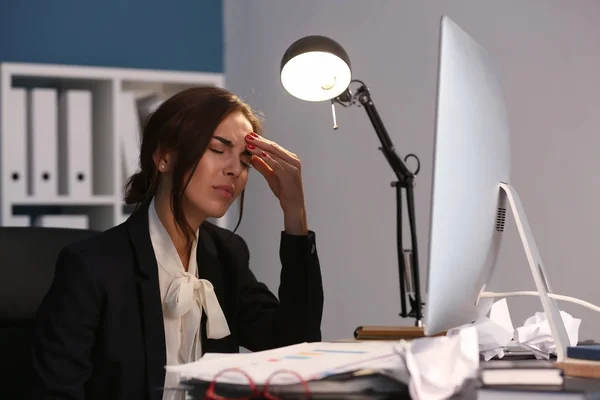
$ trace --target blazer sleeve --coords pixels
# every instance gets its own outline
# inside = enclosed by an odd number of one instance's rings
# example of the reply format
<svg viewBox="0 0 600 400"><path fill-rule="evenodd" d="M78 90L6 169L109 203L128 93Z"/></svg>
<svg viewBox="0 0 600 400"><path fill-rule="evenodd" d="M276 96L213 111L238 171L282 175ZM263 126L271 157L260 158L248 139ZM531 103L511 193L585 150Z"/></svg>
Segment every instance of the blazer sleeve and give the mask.
<svg viewBox="0 0 600 400"><path fill-rule="evenodd" d="M89 269L78 254L67 248L60 253L57 261L54 279L37 312L32 351L33 381L33 399L85 399L84 385L92 373L92 363L91 354L99 321L101 309L101 297L97 283L92 277Z"/></svg>
<svg viewBox="0 0 600 400"><path fill-rule="evenodd" d="M257 351L304 342L321 341L321 324L324 299L321 273L314 232L310 231L307 235L292 235L282 232L279 255L282 267L280 276L279 299L262 282L258 282L248 266L249 258L245 258L246 263L241 269L240 312L239 319L240 345L252 351ZM249 252L244 242L245 252Z"/></svg>

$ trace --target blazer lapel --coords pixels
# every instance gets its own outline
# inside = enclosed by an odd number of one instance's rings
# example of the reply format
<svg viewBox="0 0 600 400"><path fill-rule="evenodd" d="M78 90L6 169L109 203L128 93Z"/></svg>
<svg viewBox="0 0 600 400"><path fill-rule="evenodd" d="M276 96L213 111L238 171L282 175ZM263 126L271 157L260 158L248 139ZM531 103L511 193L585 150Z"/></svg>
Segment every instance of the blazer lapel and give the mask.
<svg viewBox="0 0 600 400"><path fill-rule="evenodd" d="M163 387L165 377L166 353L164 327L158 275L158 268L150 236L148 217L148 205L134 212L127 222L131 242L134 248L140 277L138 286L143 323L143 338L146 356L146 372L148 388L151 398L154 398L158 390Z"/></svg>
<svg viewBox="0 0 600 400"><path fill-rule="evenodd" d="M199 232L199 238L197 252L198 276L201 279L206 279L212 283L218 301L226 317L228 316L227 309L224 280L224 270L219 259L218 250L215 242L203 224ZM206 332L206 316L204 312L201 324L202 346L202 353L211 352L225 352L226 348L226 343L221 339L208 339ZM232 331L231 321L229 318L227 321Z"/></svg>

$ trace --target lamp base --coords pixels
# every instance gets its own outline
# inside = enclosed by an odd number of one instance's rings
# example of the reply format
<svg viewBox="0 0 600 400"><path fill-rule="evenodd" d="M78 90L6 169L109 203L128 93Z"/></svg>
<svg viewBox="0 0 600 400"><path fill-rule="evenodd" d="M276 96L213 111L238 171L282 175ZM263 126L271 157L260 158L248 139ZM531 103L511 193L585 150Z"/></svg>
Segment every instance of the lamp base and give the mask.
<svg viewBox="0 0 600 400"><path fill-rule="evenodd" d="M358 326L354 332L354 338L357 340L409 340L417 338L425 337L424 331L424 327L406 326ZM442 332L440 333L433 336L445 336L447 332Z"/></svg>

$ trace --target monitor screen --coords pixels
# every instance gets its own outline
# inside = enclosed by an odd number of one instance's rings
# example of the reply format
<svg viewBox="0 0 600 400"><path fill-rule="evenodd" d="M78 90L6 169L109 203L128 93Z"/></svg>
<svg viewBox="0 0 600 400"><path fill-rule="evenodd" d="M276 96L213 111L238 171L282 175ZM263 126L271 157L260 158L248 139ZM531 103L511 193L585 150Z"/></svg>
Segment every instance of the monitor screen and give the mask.
<svg viewBox="0 0 600 400"><path fill-rule="evenodd" d="M448 17L444 16L441 21L435 138L434 147L432 193L427 280L427 296L424 326L426 335L431 335L472 322L478 317L477 303L479 295L492 275L502 240L506 210L504 193L500 188L500 182L509 183L510 169L509 129L502 78L498 64L482 46Z"/></svg>

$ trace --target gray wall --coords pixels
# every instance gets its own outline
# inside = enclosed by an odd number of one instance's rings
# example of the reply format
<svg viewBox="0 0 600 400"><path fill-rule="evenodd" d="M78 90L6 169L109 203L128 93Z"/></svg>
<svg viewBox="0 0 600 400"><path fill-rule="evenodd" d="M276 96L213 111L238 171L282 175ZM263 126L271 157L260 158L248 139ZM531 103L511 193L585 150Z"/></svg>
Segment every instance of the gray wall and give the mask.
<svg viewBox="0 0 600 400"><path fill-rule="evenodd" d="M352 57L354 77L365 80L400 155L414 151L423 161L416 188L418 231L423 280L426 274L439 24L441 15L446 13L498 58L504 72L510 117L513 163L512 182L519 192L555 291L599 304L597 255L600 219L597 202L600 192L597 172L600 168L598 128L600 124L600 2L593 0L470 1L462 0L445 1L269 0L225 0L225 68L228 86L266 115L266 135L302 157L310 229L316 230L326 295L323 329L324 339L349 337L359 324L412 324L399 318L399 297L395 243L395 198L390 183L394 177L378 148L379 143L363 109L338 109L339 131L333 131L329 104L302 102L286 94L279 82L279 61L287 46L306 34L325 34L339 41ZM279 231L284 227L278 203L257 171L253 171L247 190L246 212L240 230L251 248L251 268L276 292L279 280ZM498 290L535 290L513 220L509 219L505 242L492 288ZM583 319L579 337L600 339L600 316L586 309L561 303L563 309ZM535 297L509 300L515 326L542 307Z"/></svg>

